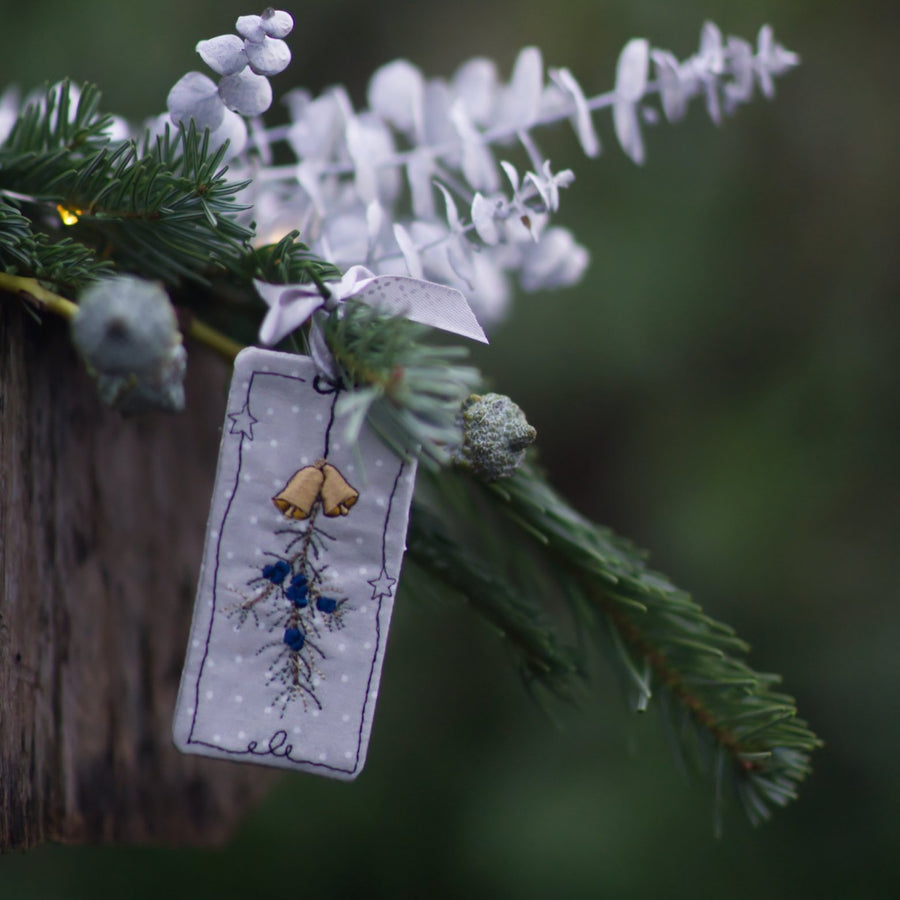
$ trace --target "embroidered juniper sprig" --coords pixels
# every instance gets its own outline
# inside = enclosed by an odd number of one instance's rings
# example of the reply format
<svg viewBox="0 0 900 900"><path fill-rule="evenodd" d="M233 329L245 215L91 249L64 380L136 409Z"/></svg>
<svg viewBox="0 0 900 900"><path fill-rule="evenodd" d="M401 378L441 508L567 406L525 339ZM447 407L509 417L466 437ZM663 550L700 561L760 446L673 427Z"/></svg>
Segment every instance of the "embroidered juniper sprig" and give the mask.
<svg viewBox="0 0 900 900"><path fill-rule="evenodd" d="M283 716L291 702L300 700L305 710L309 705L322 709L318 688L325 675L317 664L327 656L322 644L325 633L343 629L347 598L339 595L338 586L331 582L328 565L323 560L326 545L336 539L318 521L320 515L331 518L348 515L360 495L334 466L321 459L296 471L271 500L291 525L274 533L284 544L279 552L267 552L267 561L248 580L249 597L238 591L241 598L229 611L240 629L250 620L258 627L278 634L277 638L262 645L257 653L276 651L268 669L267 684L274 689L272 704Z"/></svg>

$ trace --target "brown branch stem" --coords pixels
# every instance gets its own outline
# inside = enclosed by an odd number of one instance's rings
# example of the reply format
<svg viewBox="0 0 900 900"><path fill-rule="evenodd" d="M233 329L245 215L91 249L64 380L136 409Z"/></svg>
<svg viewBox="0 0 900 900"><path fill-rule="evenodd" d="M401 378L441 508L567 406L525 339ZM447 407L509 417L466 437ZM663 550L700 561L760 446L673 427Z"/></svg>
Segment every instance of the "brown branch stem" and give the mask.
<svg viewBox="0 0 900 900"><path fill-rule="evenodd" d="M718 744L728 751L746 772L763 768L758 762L740 758L741 754L747 752L739 737L718 723L714 715L697 695L688 688L681 676L670 664L665 654L646 639L639 628L610 601L599 599L599 605L623 640L637 652L651 667L660 683L684 706L689 710L695 721L709 732Z"/></svg>

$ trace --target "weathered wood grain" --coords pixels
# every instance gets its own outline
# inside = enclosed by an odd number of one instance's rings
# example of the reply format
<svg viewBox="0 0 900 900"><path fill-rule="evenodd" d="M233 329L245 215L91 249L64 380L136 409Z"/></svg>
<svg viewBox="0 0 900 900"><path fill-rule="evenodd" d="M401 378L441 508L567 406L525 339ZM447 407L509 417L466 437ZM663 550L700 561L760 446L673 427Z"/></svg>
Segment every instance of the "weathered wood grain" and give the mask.
<svg viewBox="0 0 900 900"><path fill-rule="evenodd" d="M102 408L68 341L65 325L54 321L41 326L31 320L16 301L0 295L0 849L28 847L47 840L212 844L225 838L246 809L270 783L269 774L254 768L180 755L170 744L170 723L191 614L225 399L227 369L201 349L191 353L187 413L127 419Z"/></svg>

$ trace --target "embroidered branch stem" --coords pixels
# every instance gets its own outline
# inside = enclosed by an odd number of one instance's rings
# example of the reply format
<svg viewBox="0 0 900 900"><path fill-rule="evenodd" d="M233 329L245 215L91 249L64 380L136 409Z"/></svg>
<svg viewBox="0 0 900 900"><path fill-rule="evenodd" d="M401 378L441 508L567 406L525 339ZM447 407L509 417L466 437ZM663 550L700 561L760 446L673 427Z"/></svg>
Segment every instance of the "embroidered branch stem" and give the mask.
<svg viewBox="0 0 900 900"><path fill-rule="evenodd" d="M301 546L299 554L293 559L299 559L301 565L301 569L305 571L307 566L309 552L315 527L315 522L321 508L321 501L318 501L314 506L310 514L306 531Z"/></svg>

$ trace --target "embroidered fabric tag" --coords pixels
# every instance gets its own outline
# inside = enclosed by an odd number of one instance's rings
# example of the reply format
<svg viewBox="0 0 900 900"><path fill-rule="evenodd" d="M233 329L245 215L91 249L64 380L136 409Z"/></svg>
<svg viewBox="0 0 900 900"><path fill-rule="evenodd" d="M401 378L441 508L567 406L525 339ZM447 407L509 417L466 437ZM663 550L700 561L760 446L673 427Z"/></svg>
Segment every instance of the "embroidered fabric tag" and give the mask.
<svg viewBox="0 0 900 900"><path fill-rule="evenodd" d="M365 425L356 444L346 447L335 411L338 392L319 376L311 359L249 347L235 361L189 645L175 713L174 740L181 751L309 771L341 779L354 779L364 764L406 534L416 464L399 459Z"/></svg>

